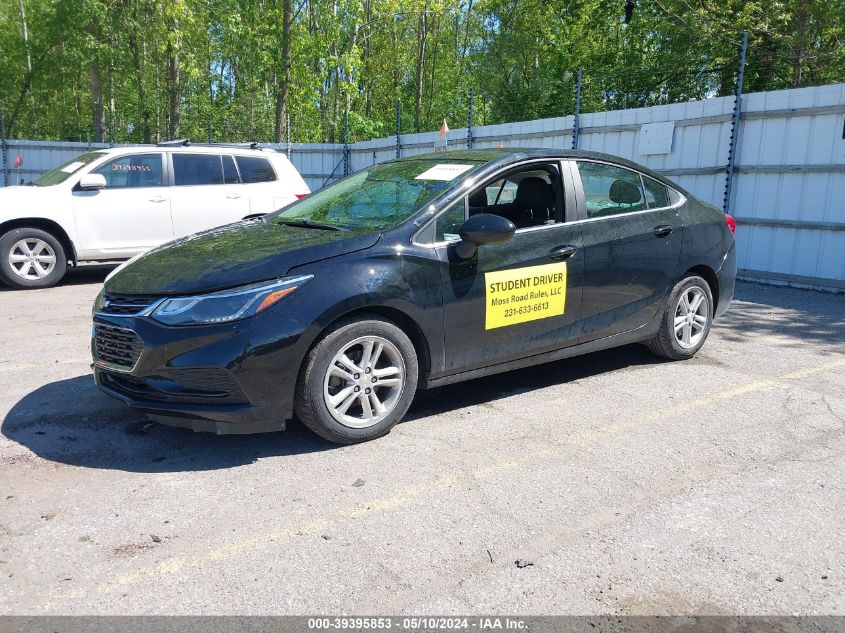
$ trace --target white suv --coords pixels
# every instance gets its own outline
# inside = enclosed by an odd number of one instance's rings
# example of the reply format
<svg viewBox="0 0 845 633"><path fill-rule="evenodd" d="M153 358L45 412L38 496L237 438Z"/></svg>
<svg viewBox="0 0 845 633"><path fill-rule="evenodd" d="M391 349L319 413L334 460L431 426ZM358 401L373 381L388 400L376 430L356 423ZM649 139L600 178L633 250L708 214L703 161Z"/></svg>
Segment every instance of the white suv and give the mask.
<svg viewBox="0 0 845 633"><path fill-rule="evenodd" d="M55 285L64 275L68 266L85 261L125 260L167 241L213 227L259 216L280 208L310 193L306 183L284 154L252 144L242 146L198 145L182 141L157 145L117 148L87 152L41 176L30 186L0 188L0 279L15 288L40 288Z"/></svg>

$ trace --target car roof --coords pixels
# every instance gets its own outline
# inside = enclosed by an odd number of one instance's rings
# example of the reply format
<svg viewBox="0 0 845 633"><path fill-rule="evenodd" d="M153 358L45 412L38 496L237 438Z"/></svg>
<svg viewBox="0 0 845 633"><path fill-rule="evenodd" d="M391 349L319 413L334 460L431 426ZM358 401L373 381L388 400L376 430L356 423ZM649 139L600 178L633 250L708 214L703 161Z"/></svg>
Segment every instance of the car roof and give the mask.
<svg viewBox="0 0 845 633"><path fill-rule="evenodd" d="M281 157L286 158L285 154L272 148L258 148L240 147L229 145L190 145L186 146L180 145L139 145L115 147L97 150L109 155L119 155L144 151L164 151L180 153L207 154L219 154L256 155L266 157Z"/></svg>
<svg viewBox="0 0 845 633"><path fill-rule="evenodd" d="M641 172L677 189L684 191L681 187L660 174L643 165L618 156L594 151L551 148L496 148L494 149L468 149L443 152L432 152L395 159L399 161L414 160L446 161L461 160L484 161L490 169L498 169L510 164L532 159L589 159L609 162Z"/></svg>

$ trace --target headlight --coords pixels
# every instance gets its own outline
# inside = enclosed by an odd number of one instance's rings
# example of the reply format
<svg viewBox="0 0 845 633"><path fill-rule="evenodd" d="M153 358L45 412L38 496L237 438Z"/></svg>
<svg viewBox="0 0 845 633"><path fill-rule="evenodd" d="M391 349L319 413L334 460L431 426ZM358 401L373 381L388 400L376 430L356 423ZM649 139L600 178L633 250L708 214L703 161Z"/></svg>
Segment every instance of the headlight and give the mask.
<svg viewBox="0 0 845 633"><path fill-rule="evenodd" d="M92 316L99 312L102 308L104 301L104 288L101 288L99 292L94 301L92 309Z"/></svg>
<svg viewBox="0 0 845 633"><path fill-rule="evenodd" d="M271 282L263 282L224 291L203 295L167 299L152 312L152 318L159 322L172 326L222 323L250 317L262 311L293 292L314 276L308 275L281 279Z"/></svg>

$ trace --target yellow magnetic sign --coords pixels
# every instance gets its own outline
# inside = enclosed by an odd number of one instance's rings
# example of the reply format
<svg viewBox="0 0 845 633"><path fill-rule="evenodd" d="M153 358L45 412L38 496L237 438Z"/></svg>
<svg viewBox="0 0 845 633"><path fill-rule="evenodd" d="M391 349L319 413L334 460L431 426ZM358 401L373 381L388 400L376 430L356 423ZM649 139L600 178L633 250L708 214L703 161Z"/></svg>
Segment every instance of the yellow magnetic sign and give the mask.
<svg viewBox="0 0 845 633"><path fill-rule="evenodd" d="M485 329L492 329L564 314L567 278L567 264L563 262L507 270L495 272L485 273L486 295L486 308Z"/></svg>

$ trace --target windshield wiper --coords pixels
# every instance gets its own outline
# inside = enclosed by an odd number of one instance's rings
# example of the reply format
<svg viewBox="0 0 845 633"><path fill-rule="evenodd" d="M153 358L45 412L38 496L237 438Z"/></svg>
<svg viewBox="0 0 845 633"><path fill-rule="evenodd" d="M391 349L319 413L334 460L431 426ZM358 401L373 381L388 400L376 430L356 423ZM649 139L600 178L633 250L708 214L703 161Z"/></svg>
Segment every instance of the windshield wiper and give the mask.
<svg viewBox="0 0 845 633"><path fill-rule="evenodd" d="M328 224L315 222L308 220L279 219L278 223L294 227L338 231L350 231L346 228Z"/></svg>

